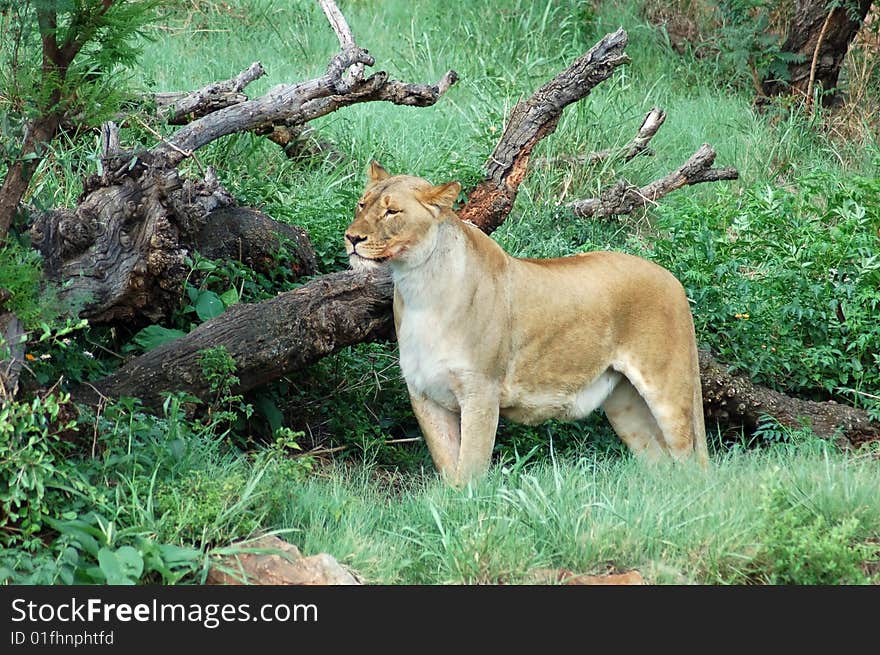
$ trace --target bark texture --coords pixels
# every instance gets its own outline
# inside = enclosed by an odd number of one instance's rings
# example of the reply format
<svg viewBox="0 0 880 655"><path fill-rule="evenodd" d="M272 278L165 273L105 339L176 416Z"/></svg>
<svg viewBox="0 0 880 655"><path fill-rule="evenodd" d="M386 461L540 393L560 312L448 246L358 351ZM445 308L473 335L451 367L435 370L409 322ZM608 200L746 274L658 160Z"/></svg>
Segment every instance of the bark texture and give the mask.
<svg viewBox="0 0 880 655"><path fill-rule="evenodd" d="M10 227L18 215L20 205L36 169L42 159L44 150L58 132L62 117L54 112L32 122L23 142L19 157L10 164L0 189L0 243L4 242Z"/></svg>
<svg viewBox="0 0 880 655"><path fill-rule="evenodd" d="M726 367L717 362L708 351L701 349L699 354L705 416L726 425L741 425L751 430L755 428L764 416L771 416L784 426L797 429L807 424L819 437L836 440L840 445L848 447L859 446L870 441L880 441L880 425L871 422L866 412L834 401L820 402L795 398L753 383L745 375L729 373Z"/></svg>
<svg viewBox="0 0 880 655"><path fill-rule="evenodd" d="M176 169L155 164L155 159L147 152L126 157L131 167L122 166L125 172L117 177L113 169L119 158L106 159L105 178L114 177L113 181L97 178L87 181L84 197L75 209L60 209L38 214L29 230L33 244L43 255L45 277L58 285L60 299L68 305L70 313L96 322L127 321L142 323L159 321L176 307L188 269L187 260L195 246L195 238L214 209L230 206L233 200L209 169L204 180L194 181L181 178Z"/></svg>
<svg viewBox="0 0 880 655"><path fill-rule="evenodd" d="M201 325L186 336L158 347L130 361L111 375L94 384L80 387L75 394L76 401L95 402L102 395L113 397L134 396L141 398L147 406L161 407L163 391L183 390L203 399L211 398L211 390L203 374L200 359L203 350L222 345L237 363L236 375L240 381L233 391L242 392L259 387L305 367L349 345L391 338L393 328L391 309L392 287L390 275L346 271L321 277L303 286L259 303L234 305L216 318Z"/></svg>

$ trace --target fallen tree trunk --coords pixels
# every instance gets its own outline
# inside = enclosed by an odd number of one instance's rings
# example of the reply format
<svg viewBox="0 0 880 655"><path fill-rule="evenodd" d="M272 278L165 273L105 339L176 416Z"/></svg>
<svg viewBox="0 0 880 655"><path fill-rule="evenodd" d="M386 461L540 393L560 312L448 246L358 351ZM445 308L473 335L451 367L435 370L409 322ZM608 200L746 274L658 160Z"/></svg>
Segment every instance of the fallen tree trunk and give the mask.
<svg viewBox="0 0 880 655"><path fill-rule="evenodd" d="M100 397L136 396L147 406L157 408L162 405L164 391L184 391L203 399L211 398L212 391L202 370L201 355L205 349L223 346L236 362L239 382L232 390L237 393L244 393L306 367L324 357L352 344L391 338L393 331L391 313L392 284L389 274L346 271L323 276L299 288L258 303L234 305L216 318L201 325L186 336L158 347L130 361L111 375L92 385L81 386L74 394L74 399L81 402L96 402Z"/></svg>
<svg viewBox="0 0 880 655"><path fill-rule="evenodd" d="M321 277L300 288L254 305L235 305L220 316L204 324L185 337L166 344L130 361L110 376L91 386L81 387L75 395L76 401L95 402L101 397L137 396L149 407L160 408L166 391L184 391L206 400L213 394L201 369L200 354L206 349L223 345L236 362L240 382L232 391L241 394L300 370L345 347L363 342L385 340L393 337L391 308L393 289L389 274L348 271ZM707 350L700 350L700 367L705 416L726 425L743 426L752 431L768 415L783 425L797 429L807 424L821 438L833 439L846 446L858 446L869 441L880 441L880 425L871 422L866 412L830 401L820 402L795 398L752 383L746 376L729 373Z"/></svg>
<svg viewBox="0 0 880 655"><path fill-rule="evenodd" d="M864 411L832 401L820 402L795 398L753 383L744 375L731 373L713 358L709 351L701 349L699 353L701 379L705 416L725 425L740 425L753 431L761 422L764 417L771 417L785 427L796 429L806 426L810 427L817 436L837 441L839 445L846 447L856 447L871 441L880 441L880 425L871 422L868 414Z"/></svg>
<svg viewBox="0 0 880 655"><path fill-rule="evenodd" d="M225 346L235 360L240 383L233 391L241 394L282 376L296 372L343 347L366 341L390 338L392 286L387 275L347 272L319 278L295 290L253 306L236 306L182 338L130 361L114 374L96 383L92 389L79 391L80 399L95 399L99 393L107 396L130 395L140 397L154 407L160 404L162 391L184 390L206 399L210 396L198 362L199 352L208 347ZM731 375L704 353L701 362L707 416L754 427L766 413L791 426L801 416L810 420L821 437L842 437L852 444L880 438L880 427L870 423L865 412L833 403L817 403L791 398L758 386L744 378ZM550 89L571 98L572 91L564 85L550 83L513 112L510 122L519 127L507 127L495 152L504 159L490 158L485 179L472 194L459 214L491 231L507 218L534 145L555 127L563 101L546 95ZM610 35L579 61L589 61L605 72L624 61L621 51L626 34ZM685 172L666 177L665 193L688 183L690 167ZM708 176L714 155L700 149L697 168ZM597 52L604 52L611 63L597 60ZM589 75L580 81L589 88ZM573 66L561 75L567 79ZM534 120L523 119L530 114ZM735 171L728 170L731 179Z"/></svg>

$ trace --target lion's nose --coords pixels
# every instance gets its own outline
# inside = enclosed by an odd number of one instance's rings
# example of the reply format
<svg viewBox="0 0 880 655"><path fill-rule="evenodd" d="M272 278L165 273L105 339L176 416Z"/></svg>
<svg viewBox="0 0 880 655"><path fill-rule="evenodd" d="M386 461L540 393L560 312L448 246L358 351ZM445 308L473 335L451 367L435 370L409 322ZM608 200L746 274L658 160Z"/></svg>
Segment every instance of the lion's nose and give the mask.
<svg viewBox="0 0 880 655"><path fill-rule="evenodd" d="M354 246L361 242L366 240L367 237L350 233L346 233L345 238Z"/></svg>

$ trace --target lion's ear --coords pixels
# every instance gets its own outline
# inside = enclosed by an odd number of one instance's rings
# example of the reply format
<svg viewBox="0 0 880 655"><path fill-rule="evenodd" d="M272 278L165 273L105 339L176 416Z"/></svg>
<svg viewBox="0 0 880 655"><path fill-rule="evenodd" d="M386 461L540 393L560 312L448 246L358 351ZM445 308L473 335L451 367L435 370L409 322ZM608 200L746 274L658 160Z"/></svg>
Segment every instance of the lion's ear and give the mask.
<svg viewBox="0 0 880 655"><path fill-rule="evenodd" d="M376 161L372 160L368 169L368 184L374 184L390 177L389 173Z"/></svg>
<svg viewBox="0 0 880 655"><path fill-rule="evenodd" d="M438 186L434 186L419 192L421 200L426 204L435 206L441 208L451 208L461 191L461 184L456 181L452 181Z"/></svg>

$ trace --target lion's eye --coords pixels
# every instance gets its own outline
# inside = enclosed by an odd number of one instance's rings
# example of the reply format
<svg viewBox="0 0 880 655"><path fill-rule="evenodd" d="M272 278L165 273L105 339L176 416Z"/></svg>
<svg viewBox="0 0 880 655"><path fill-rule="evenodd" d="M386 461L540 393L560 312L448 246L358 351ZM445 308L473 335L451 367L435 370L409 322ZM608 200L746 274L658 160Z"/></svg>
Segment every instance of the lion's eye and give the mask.
<svg viewBox="0 0 880 655"><path fill-rule="evenodd" d="M365 205L365 204L363 201L359 201L357 204L357 211L362 211Z"/></svg>
<svg viewBox="0 0 880 655"><path fill-rule="evenodd" d="M385 212L385 216L389 216L400 213L402 211L398 209L388 208Z"/></svg>

